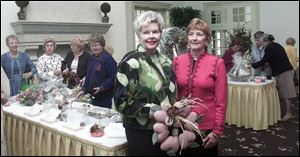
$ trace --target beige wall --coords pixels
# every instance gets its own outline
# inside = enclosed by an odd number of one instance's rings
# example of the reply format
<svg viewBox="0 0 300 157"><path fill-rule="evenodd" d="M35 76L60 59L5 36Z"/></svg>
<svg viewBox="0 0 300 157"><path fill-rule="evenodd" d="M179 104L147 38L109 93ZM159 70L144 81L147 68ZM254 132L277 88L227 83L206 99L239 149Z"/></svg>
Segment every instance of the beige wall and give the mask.
<svg viewBox="0 0 300 157"><path fill-rule="evenodd" d="M8 51L8 49L6 45L5 38L6 36L10 34L14 34L14 31L10 24L12 22L14 22L18 20L17 13L19 10L19 9L16 5L14 1L1 1L1 54L2 54Z"/></svg>
<svg viewBox="0 0 300 157"><path fill-rule="evenodd" d="M82 22L88 22L101 23L101 18L103 13L100 13L99 6L105 1L89 1L81 2L77 1L73 2L62 1L58 2L42 1L31 1L27 9L28 16L27 20L46 21ZM292 36L296 38L296 47L299 51L299 2L269 2L263 1L259 3L260 10L259 17L259 29L271 33L275 36L277 42L284 45L284 42L287 37ZM120 61L124 54L134 48L134 35L132 25L132 14L133 8L132 1L110 1L111 11L108 15L110 18L111 27L105 36L107 45L114 48L114 56L117 61ZM17 14L19 10L14 1L1 1L1 54L8 51L5 41L5 37L10 34L14 34L14 31L11 26L10 23L18 21ZM208 1L195 2L191 1L180 1L176 2L163 2L165 3L169 3L176 7L183 6L192 6L203 11L203 2L210 2ZM155 1L159 3L163 1Z"/></svg>

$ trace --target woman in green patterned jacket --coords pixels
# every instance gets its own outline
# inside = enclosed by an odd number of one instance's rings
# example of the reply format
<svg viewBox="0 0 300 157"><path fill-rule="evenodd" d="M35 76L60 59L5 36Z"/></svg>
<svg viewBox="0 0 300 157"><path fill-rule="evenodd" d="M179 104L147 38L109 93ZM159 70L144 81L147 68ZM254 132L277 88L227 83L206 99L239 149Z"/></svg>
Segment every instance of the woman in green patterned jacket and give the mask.
<svg viewBox="0 0 300 157"><path fill-rule="evenodd" d="M160 14L150 11L146 11L137 17L134 22L134 28L136 33L139 38L140 44L137 49L126 54L118 65L118 69L115 89L114 94L114 99L116 110L123 115L123 124L125 128L128 145L128 155L168 155L160 149L160 144L152 145L153 126L155 122L153 117L153 113L161 108L160 103L165 102L173 104L175 102L176 90L175 79L171 67L171 60L166 56L158 52L157 48L159 44L164 23L162 16Z"/></svg>

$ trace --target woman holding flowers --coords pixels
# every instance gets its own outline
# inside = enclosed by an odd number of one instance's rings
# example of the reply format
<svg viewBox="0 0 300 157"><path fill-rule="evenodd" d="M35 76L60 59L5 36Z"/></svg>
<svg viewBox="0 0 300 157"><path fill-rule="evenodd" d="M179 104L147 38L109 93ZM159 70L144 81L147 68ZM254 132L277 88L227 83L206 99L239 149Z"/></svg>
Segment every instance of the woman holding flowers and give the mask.
<svg viewBox="0 0 300 157"><path fill-rule="evenodd" d="M114 99L116 110L123 115L123 124L125 128L128 145L128 156L139 155L137 156L146 155L163 156L167 155L166 152L161 150L159 143L154 144L152 143L153 127L154 123L156 122L153 117L154 112L161 109L160 103L165 102L172 105L175 101L176 88L171 66L172 62L168 57L162 54L157 50L160 40L164 23L163 19L161 15L151 11L146 11L139 15L134 22L134 28L136 33L139 38L140 44L137 49L126 54L118 65L116 84L114 92Z"/></svg>
<svg viewBox="0 0 300 157"><path fill-rule="evenodd" d="M211 40L211 32L207 23L200 19L194 18L187 27L188 44L190 48L188 52L180 55L173 60L173 69L175 73L178 87L178 100L188 97L201 99L205 103L205 107L199 105L191 104L191 110L199 115L203 115L203 120L199 124L199 128L207 134L203 139L197 138L197 143L201 145L201 148L197 147L192 149L183 150L182 155L217 155L218 151L218 147L217 143L219 138L223 133L227 102L227 78L226 71L223 59L217 57L207 53L207 47Z"/></svg>

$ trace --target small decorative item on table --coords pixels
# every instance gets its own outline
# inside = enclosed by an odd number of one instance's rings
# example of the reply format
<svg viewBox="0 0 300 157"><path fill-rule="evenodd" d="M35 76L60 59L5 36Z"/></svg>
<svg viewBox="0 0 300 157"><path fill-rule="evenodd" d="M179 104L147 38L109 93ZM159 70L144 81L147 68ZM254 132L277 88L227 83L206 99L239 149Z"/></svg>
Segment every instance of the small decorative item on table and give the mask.
<svg viewBox="0 0 300 157"><path fill-rule="evenodd" d="M92 104L93 96L92 98L91 94L85 94L85 95L77 100L77 101L87 103Z"/></svg>
<svg viewBox="0 0 300 157"><path fill-rule="evenodd" d="M264 76L256 76L254 79L255 83L259 83L266 82L266 77Z"/></svg>
<svg viewBox="0 0 300 157"><path fill-rule="evenodd" d="M104 135L104 131L103 130L105 129L101 126L99 125L101 124L96 123L90 128L90 132L93 137L100 137Z"/></svg>

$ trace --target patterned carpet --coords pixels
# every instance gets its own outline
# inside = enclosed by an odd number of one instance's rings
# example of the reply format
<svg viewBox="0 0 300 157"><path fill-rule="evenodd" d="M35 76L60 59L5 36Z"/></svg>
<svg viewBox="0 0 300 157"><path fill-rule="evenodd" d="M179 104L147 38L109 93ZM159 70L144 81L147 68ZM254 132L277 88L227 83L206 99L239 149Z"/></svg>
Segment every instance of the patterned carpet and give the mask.
<svg viewBox="0 0 300 157"><path fill-rule="evenodd" d="M237 127L234 125L225 125L225 136L220 139L219 148L219 155L222 156L299 156L299 97L294 99L292 109L294 114L297 118L284 122L281 121L276 124L272 126L267 130L255 131L251 129L246 129L242 127ZM284 107L281 111L285 111Z"/></svg>

